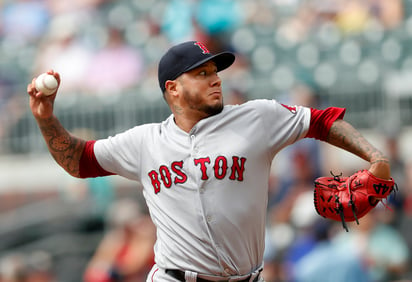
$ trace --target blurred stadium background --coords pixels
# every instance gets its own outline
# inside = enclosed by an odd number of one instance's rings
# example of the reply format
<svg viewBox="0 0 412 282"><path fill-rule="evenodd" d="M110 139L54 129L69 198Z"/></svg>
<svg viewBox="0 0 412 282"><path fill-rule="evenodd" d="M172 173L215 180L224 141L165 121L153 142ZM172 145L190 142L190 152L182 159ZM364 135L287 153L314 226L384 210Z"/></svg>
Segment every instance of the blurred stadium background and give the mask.
<svg viewBox="0 0 412 282"><path fill-rule="evenodd" d="M88 264L109 227L108 218L114 203L125 198L135 199L144 214L145 209L137 184L115 177L92 180L76 180L67 175L52 160L29 109L26 87L33 77L51 68L61 73L62 85L56 100L55 113L69 130L86 138L103 138L142 123L159 122L170 114L159 90L156 73L158 59L172 43L193 39L204 41L213 52L229 49L237 53L237 63L230 69L222 73L227 103L237 99L274 98L287 103L305 104L318 107L335 106L347 108L346 119L359 129L377 146L387 152L393 162L394 176L401 191L388 205L392 207L391 219L376 219L400 238L400 250L392 260L381 253L370 257L373 281L405 281L412 278L409 256L412 237L410 224L412 216L411 200L412 190L411 180L412 65L412 0L235 0L111 0L60 1L54 0L2 0L0 4L0 281L81 281ZM304 228L316 226L313 219L294 221L292 216L296 200L282 194L283 182L297 183L289 168L296 162L287 151L273 168L273 203L268 210L268 238L277 237L269 245L266 257L268 281L292 281L288 267L292 260L287 255ZM316 163L315 171L325 174L331 169L348 173L366 164L322 144L318 150L307 152L310 165ZM276 206L282 200L287 203L290 214L281 216ZM311 191L310 183L306 183L306 191ZM310 200L307 209L313 209ZM311 158L324 160L313 162Z"/></svg>

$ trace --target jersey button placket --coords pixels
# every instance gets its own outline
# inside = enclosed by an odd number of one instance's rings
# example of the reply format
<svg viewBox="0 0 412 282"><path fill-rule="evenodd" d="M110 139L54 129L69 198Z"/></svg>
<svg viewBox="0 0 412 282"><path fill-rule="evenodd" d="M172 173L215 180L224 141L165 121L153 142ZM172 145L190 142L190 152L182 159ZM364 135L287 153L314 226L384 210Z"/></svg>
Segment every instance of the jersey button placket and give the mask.
<svg viewBox="0 0 412 282"><path fill-rule="evenodd" d="M202 199L205 193L205 188L201 185L203 185L203 180L201 180L201 171L200 169L196 171L199 173L198 178L195 180L198 181L198 188L200 205L199 207L201 210L202 215L207 226L208 225L213 224L213 216L209 214L206 214L204 209L203 206L204 204ZM194 130L193 128L192 131L190 135L191 148L191 152L190 153L192 158L194 159L196 158L199 151L198 147L196 145L196 136L194 133L195 128ZM214 244L214 241L211 235L209 229L209 232L208 232L213 244Z"/></svg>
<svg viewBox="0 0 412 282"><path fill-rule="evenodd" d="M191 136L190 134L191 146L191 156L194 157L196 156L196 152L195 139L196 137L193 133Z"/></svg>

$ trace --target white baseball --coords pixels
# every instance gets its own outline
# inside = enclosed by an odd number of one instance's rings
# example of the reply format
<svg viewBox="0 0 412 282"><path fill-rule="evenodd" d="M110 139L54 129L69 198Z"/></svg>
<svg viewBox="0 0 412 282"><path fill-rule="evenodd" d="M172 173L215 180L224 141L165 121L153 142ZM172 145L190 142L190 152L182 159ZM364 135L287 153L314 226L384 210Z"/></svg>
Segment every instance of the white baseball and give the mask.
<svg viewBox="0 0 412 282"><path fill-rule="evenodd" d="M40 75L36 78L35 85L37 91L41 92L45 95L49 96L55 92L58 86L58 82L54 76L46 73L44 73Z"/></svg>

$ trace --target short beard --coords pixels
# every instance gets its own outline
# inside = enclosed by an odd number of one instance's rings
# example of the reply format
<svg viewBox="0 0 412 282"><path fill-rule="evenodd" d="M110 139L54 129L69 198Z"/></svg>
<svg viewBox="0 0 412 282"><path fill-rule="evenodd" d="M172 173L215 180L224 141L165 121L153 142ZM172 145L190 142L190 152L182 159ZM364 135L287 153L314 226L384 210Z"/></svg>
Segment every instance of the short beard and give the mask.
<svg viewBox="0 0 412 282"><path fill-rule="evenodd" d="M193 98L186 90L183 95L184 95L185 99L189 106L192 110L196 110L200 112L204 113L208 116L212 116L221 113L224 107L223 99L220 103L213 105L203 105L199 103L201 102L195 98L197 97Z"/></svg>
<svg viewBox="0 0 412 282"><path fill-rule="evenodd" d="M207 105L199 107L198 106L198 110L203 112L207 114L208 116L212 116L221 113L224 107L222 102L213 106Z"/></svg>

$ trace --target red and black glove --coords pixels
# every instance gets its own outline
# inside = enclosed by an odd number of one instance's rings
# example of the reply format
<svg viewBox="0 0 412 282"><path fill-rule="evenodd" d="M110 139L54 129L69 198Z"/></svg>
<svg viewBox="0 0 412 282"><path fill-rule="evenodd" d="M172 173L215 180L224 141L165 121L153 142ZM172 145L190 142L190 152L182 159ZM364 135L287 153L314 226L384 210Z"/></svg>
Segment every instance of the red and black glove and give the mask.
<svg viewBox="0 0 412 282"><path fill-rule="evenodd" d="M346 221L355 221L359 224L358 219L362 217L375 207L380 200L387 198L394 189L396 185L393 179L387 180L378 178L372 174L367 170L360 170L351 176L347 177L334 176L330 177L320 177L315 180L314 197L314 202L316 210L323 217L338 221L342 221L343 227L348 231Z"/></svg>

